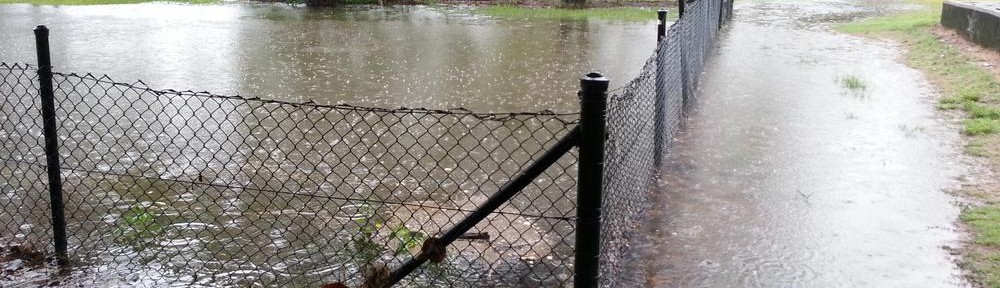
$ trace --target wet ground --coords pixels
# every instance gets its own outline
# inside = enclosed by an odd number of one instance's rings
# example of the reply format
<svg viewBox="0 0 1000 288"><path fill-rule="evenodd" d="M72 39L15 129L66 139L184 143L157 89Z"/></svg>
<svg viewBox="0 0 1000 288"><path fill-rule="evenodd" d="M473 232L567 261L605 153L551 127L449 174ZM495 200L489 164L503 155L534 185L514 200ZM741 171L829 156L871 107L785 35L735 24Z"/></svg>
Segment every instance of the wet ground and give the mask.
<svg viewBox="0 0 1000 288"><path fill-rule="evenodd" d="M831 32L830 24L897 8L850 1L737 1L734 22L721 36L716 55L711 58L703 82L700 101L689 119L686 131L678 138L662 180L665 189L645 226L649 230L645 266L650 287L967 287L946 247L960 239L953 225L959 211L946 191L954 186L962 170L958 158L959 131L935 110L935 93L920 73L899 63L900 50L891 44Z"/></svg>

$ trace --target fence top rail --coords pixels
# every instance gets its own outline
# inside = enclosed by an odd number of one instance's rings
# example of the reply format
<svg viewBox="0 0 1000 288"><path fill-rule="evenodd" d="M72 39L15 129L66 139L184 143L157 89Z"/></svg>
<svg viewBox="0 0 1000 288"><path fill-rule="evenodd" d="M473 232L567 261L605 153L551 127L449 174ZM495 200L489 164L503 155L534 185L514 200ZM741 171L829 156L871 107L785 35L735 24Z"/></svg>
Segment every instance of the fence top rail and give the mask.
<svg viewBox="0 0 1000 288"><path fill-rule="evenodd" d="M327 104L317 103L312 100L301 102L253 97L246 97L239 95L224 95L203 91L164 89L155 89L150 87L140 79L131 83L114 81L109 75L97 75L90 73L83 74L58 72L54 71L54 75L69 78L76 78L119 87L127 89L133 89L151 93L160 96L177 96L239 101L257 102L263 105L270 104L308 108L330 109L334 110L399 114L453 115L474 117L481 120L502 122L521 117L531 117L536 116L551 117L567 124L574 124L578 122L577 117L580 112L562 113L551 110L512 112L478 112L462 107L443 109L413 108L407 107L389 108L361 106L341 103L337 104ZM28 64L0 62L0 70L18 71L36 69L35 65Z"/></svg>
<svg viewBox="0 0 1000 288"><path fill-rule="evenodd" d="M28 64L22 63L14 63L0 62L0 69L5 70L27 70L36 69L35 65Z"/></svg>

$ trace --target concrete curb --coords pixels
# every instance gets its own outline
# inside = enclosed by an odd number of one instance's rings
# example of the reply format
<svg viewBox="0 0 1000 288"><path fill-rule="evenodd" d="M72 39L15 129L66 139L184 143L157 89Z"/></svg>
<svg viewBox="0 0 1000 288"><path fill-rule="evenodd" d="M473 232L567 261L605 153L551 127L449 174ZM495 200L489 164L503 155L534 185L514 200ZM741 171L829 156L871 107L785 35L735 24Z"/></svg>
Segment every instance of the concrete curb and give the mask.
<svg viewBox="0 0 1000 288"><path fill-rule="evenodd" d="M943 5L941 17L941 22L942 26L956 30L960 34L974 42L985 47L1000 51L1000 3L996 2L964 2L946 1Z"/></svg>

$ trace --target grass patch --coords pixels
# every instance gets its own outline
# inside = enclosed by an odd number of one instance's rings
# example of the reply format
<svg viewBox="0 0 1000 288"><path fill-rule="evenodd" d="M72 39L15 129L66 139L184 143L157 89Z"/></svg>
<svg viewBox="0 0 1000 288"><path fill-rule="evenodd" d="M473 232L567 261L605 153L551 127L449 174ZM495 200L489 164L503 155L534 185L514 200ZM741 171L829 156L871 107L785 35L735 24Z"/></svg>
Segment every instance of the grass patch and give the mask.
<svg viewBox="0 0 1000 288"><path fill-rule="evenodd" d="M1000 204L993 204L979 207L967 210L962 214L961 218L965 223L969 224L972 229L977 232L977 236L974 241L978 244L990 247L995 247L1000 248Z"/></svg>
<svg viewBox="0 0 1000 288"><path fill-rule="evenodd" d="M156 1L140 0L0 0L0 4L21 4L44 5L53 5L57 6L68 5L102 5L125 4L133 4L153 2L167 2L176 3L199 4L207 4L218 3L218 0L160 0Z"/></svg>
<svg viewBox="0 0 1000 288"><path fill-rule="evenodd" d="M485 15L502 18L523 19L560 20L610 20L633 21L648 21L657 19L656 9L652 9L629 7L603 8L574 9L568 8L538 8L528 7L506 6L489 6L478 8L477 12ZM676 19L676 15L668 14L668 18Z"/></svg>
<svg viewBox="0 0 1000 288"><path fill-rule="evenodd" d="M1000 251L1000 217L1000 204L992 204L971 209L964 211L961 217L962 221L968 224L975 236L973 240L976 244L986 248L978 249L968 253L963 261L963 266L975 272L976 281L986 287L1000 287Z"/></svg>
<svg viewBox="0 0 1000 288"><path fill-rule="evenodd" d="M1000 260L1000 255L987 253L972 253L963 260L962 266L975 271L983 271L979 276L979 280L983 287L1000 287Z"/></svg>
<svg viewBox="0 0 1000 288"><path fill-rule="evenodd" d="M987 119L981 118L975 118L973 119L968 119L964 121L964 132L968 135L972 136L983 135L987 135L996 133L1000 132L1000 120Z"/></svg>
<svg viewBox="0 0 1000 288"><path fill-rule="evenodd" d="M1000 108L988 106L973 102L965 102L965 110L969 112L969 116L976 119L988 119L995 120L1000 119Z"/></svg>
<svg viewBox="0 0 1000 288"><path fill-rule="evenodd" d="M849 75L838 78L839 83L840 81L841 86L847 89L858 91L859 90L865 90L867 87L866 83L858 77L853 75Z"/></svg>
<svg viewBox="0 0 1000 288"><path fill-rule="evenodd" d="M847 23L839 25L837 29L843 32L855 34L882 33L889 32L912 31L916 29L930 27L936 25L940 14L932 11L920 11L918 12L911 12L872 18L863 21Z"/></svg>

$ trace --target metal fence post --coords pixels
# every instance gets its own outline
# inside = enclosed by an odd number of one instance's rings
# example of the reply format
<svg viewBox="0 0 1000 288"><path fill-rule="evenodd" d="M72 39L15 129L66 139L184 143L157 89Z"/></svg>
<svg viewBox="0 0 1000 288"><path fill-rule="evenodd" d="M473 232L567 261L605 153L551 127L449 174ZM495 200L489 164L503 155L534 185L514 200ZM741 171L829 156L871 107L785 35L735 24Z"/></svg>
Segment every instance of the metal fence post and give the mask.
<svg viewBox="0 0 1000 288"><path fill-rule="evenodd" d="M577 201L576 250L574 270L575 275L574 287L598 287L599 283L600 247L600 220L602 200L605 145L606 135L607 92L610 80L599 72L591 72L580 78L581 89L579 95L581 103L579 155L579 161Z"/></svg>
<svg viewBox="0 0 1000 288"><path fill-rule="evenodd" d="M657 11L657 14L659 22L657 30L657 43L665 37L666 25L665 26L666 20L667 10L662 8Z"/></svg>
<svg viewBox="0 0 1000 288"><path fill-rule="evenodd" d="M690 42L692 41L691 36L692 28L688 25L695 25L690 22L685 22L681 21L680 23L682 26L676 31L680 31L679 40L679 51L681 83L681 90L683 111L686 111L689 104L691 91L691 80L688 74L690 54L688 50ZM687 0L678 0L683 4Z"/></svg>
<svg viewBox="0 0 1000 288"><path fill-rule="evenodd" d="M685 8L687 0L678 0L678 8L679 18L683 18L685 13Z"/></svg>
<svg viewBox="0 0 1000 288"><path fill-rule="evenodd" d="M666 46L670 43L662 43L665 36L666 19L667 9L660 9L658 12L659 25L658 23L658 45L655 56L657 62L655 76L656 86L654 113L654 159L654 166L658 169L661 167L664 142L666 107L666 92L665 73L666 65L665 61Z"/></svg>
<svg viewBox="0 0 1000 288"><path fill-rule="evenodd" d="M718 16L718 23L717 30L721 30L722 26L724 22L725 14L725 4L726 0L720 0L718 3L719 7Z"/></svg>
<svg viewBox="0 0 1000 288"><path fill-rule="evenodd" d="M52 220L56 258L59 265L68 265L66 227L64 215L64 205L62 197L62 185L58 147L57 130L55 118L55 112L52 69L48 37L49 31L43 24L34 29L36 41L38 68L39 91L41 100L41 108L43 123L43 131L45 142L45 149L47 164L47 171L52 215Z"/></svg>

